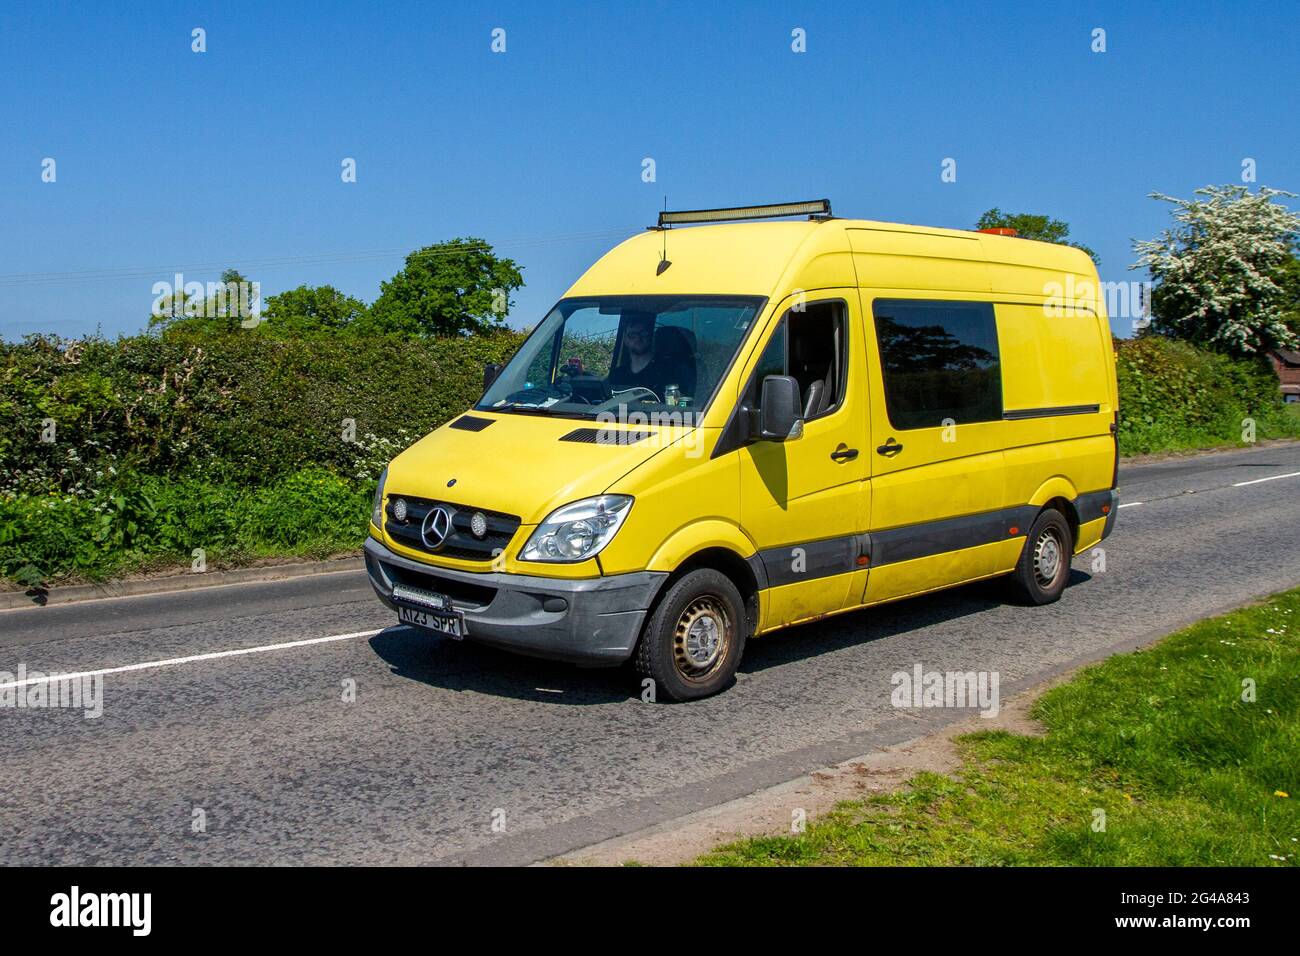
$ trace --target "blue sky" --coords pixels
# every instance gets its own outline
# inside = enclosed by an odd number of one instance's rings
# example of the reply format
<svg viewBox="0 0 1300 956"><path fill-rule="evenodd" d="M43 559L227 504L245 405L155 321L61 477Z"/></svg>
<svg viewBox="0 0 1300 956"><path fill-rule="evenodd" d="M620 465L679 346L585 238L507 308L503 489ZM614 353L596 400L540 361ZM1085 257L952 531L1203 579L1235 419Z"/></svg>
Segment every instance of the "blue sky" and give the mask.
<svg viewBox="0 0 1300 956"><path fill-rule="evenodd" d="M1295 4L1038 4L855 3L5 4L0 25L0 336L136 332L146 325L154 284L183 266L186 280L209 281L227 264L262 282L264 295L302 284L332 284L369 302L413 248L460 235L481 235L525 268L511 324L530 326L609 245L651 222L665 195L675 209L829 196L838 215L966 228L988 207L1056 215L1101 255L1103 279L1131 280L1131 239L1150 237L1167 223L1167 208L1145 197L1152 189L1181 196L1204 184L1240 182L1242 158L1255 159L1259 184L1300 190L1300 123L1296 122ZM342 158L356 158L357 183L340 181ZM190 52L194 27L206 29L207 53ZM506 53L491 53L491 30L506 29ZM807 53L791 52L791 30L806 30ZM940 163L957 160L957 182L941 183ZM1106 53L1090 51L1095 27L1106 29ZM45 157L57 162L57 182L40 181ZM644 157L655 159L657 182L641 182Z"/></svg>

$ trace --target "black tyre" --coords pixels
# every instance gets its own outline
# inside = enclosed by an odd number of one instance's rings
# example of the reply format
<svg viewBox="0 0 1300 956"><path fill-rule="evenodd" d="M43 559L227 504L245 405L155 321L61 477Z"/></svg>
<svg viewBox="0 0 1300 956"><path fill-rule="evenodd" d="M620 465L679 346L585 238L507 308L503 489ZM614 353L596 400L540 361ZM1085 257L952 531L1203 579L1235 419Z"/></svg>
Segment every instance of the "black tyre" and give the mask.
<svg viewBox="0 0 1300 956"><path fill-rule="evenodd" d="M646 622L634 656L637 671L655 680L656 695L679 701L699 699L716 693L731 683L742 655L747 627L743 600L737 588L728 577L713 569L701 568L687 573L670 586Z"/></svg>
<svg viewBox="0 0 1300 956"><path fill-rule="evenodd" d="M1069 523L1059 511L1048 509L1040 513L1030 530L1019 560L1009 579L1009 583L1014 596L1025 604L1044 605L1058 600L1063 592L1070 574L1073 549L1073 538Z"/></svg>

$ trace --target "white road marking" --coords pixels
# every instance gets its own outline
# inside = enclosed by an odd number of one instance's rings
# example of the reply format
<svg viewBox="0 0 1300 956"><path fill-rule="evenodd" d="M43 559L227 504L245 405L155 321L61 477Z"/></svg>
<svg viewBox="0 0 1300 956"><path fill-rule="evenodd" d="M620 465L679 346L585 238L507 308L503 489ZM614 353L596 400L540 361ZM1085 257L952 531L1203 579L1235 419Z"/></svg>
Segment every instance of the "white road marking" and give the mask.
<svg viewBox="0 0 1300 956"><path fill-rule="evenodd" d="M116 667L72 673L53 674L0 684L0 690L14 688L60 680L84 679L90 677L160 668L178 665L267 652L372 636L382 633L383 628L295 641L146 662Z"/></svg>
<svg viewBox="0 0 1300 956"><path fill-rule="evenodd" d="M1144 504L1144 502L1130 502L1126 503L1122 503L1117 506L1120 508L1133 507L1138 506Z"/></svg>
<svg viewBox="0 0 1300 956"><path fill-rule="evenodd" d="M1232 487L1239 487L1285 478L1296 477L1300 477L1300 472L1289 473L1235 483Z"/></svg>

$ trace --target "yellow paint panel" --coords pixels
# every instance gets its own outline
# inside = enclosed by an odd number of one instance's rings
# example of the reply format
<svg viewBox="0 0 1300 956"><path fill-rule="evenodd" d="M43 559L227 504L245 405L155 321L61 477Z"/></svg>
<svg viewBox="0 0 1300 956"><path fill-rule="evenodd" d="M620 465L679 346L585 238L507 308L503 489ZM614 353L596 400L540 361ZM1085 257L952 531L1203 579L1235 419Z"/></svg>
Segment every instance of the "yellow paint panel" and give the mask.
<svg viewBox="0 0 1300 956"><path fill-rule="evenodd" d="M1106 412L1106 425L1110 420L1110 397L1104 367L1110 357L1104 354L1098 334L1099 319L1091 314L1070 310L1052 314L1040 305L1008 305L999 303L995 307L1003 373L1004 408L1009 409L1038 408L1098 404Z"/></svg>
<svg viewBox="0 0 1300 956"><path fill-rule="evenodd" d="M760 606L762 610L761 630L765 631L823 616L844 607L848 600L850 584L858 577L853 572L819 578L806 582L797 582L770 588L760 594Z"/></svg>
<svg viewBox="0 0 1300 956"><path fill-rule="evenodd" d="M898 432L900 439L918 448L912 460L918 463L915 467L880 473L872 480L873 504L871 528L878 530L990 511L1008 504L1005 488L1006 479L1003 452L994 451L926 463L927 456L922 454L921 433L929 430ZM964 425L957 429L976 429L978 425ZM942 444L937 438L933 444ZM908 446L903 454L912 450Z"/></svg>
<svg viewBox="0 0 1300 956"><path fill-rule="evenodd" d="M737 503L739 485L737 455L709 456L720 434L715 430L699 429L692 441L679 442L618 479L608 488L609 493L633 495L634 503L623 526L598 557L606 575L646 569L655 558L655 570L672 570L692 554L707 547L728 547L745 558L754 552L744 532L740 530Z"/></svg>
<svg viewBox="0 0 1300 956"><path fill-rule="evenodd" d="M770 295L781 279L811 261L814 274L824 277L836 273L835 256L821 262L819 255L846 252L842 227L836 221L804 222L740 223L642 232L626 240L600 258L566 293L566 297L601 295L701 293ZM842 285L853 284L851 265L844 255L839 256L839 280L827 284ZM659 265L665 254L671 265L660 272Z"/></svg>
<svg viewBox="0 0 1300 956"><path fill-rule="evenodd" d="M858 283L861 287L988 292L990 288L988 271L978 239L941 235L851 228L846 230L853 251Z"/></svg>
<svg viewBox="0 0 1300 956"><path fill-rule="evenodd" d="M995 542L990 544L871 568L866 593L866 604L873 604L990 575L997 570L1007 547L1006 542Z"/></svg>
<svg viewBox="0 0 1300 956"><path fill-rule="evenodd" d="M1104 435L1065 441L1047 442L1009 449L1005 452L1007 491L1011 503L1022 504L1033 501L1040 488L1055 476L1065 477L1078 494L1109 488L1112 478L1114 455L1114 442L1108 432ZM1098 416L1077 416L1081 418L1094 418Z"/></svg>
<svg viewBox="0 0 1300 956"><path fill-rule="evenodd" d="M1027 538L1023 535L1013 538L1009 538L999 544L994 556L993 563L995 572L1009 572L1013 570L1019 559ZM1020 529L1026 531L1029 529Z"/></svg>
<svg viewBox="0 0 1300 956"><path fill-rule="evenodd" d="M1104 517L1080 525L1078 539L1075 543L1075 553L1078 554L1083 552L1099 543L1106 519Z"/></svg>

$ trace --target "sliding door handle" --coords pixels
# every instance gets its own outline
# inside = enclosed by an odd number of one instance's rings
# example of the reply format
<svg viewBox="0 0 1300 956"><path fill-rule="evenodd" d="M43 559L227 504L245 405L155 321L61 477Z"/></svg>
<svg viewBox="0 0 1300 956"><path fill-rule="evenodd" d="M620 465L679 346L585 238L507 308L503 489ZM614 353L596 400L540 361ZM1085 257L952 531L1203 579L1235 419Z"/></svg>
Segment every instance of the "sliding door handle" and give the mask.
<svg viewBox="0 0 1300 956"><path fill-rule="evenodd" d="M891 457L901 452L904 447L901 443L898 443L891 437L887 442L876 449L878 454L887 457Z"/></svg>

